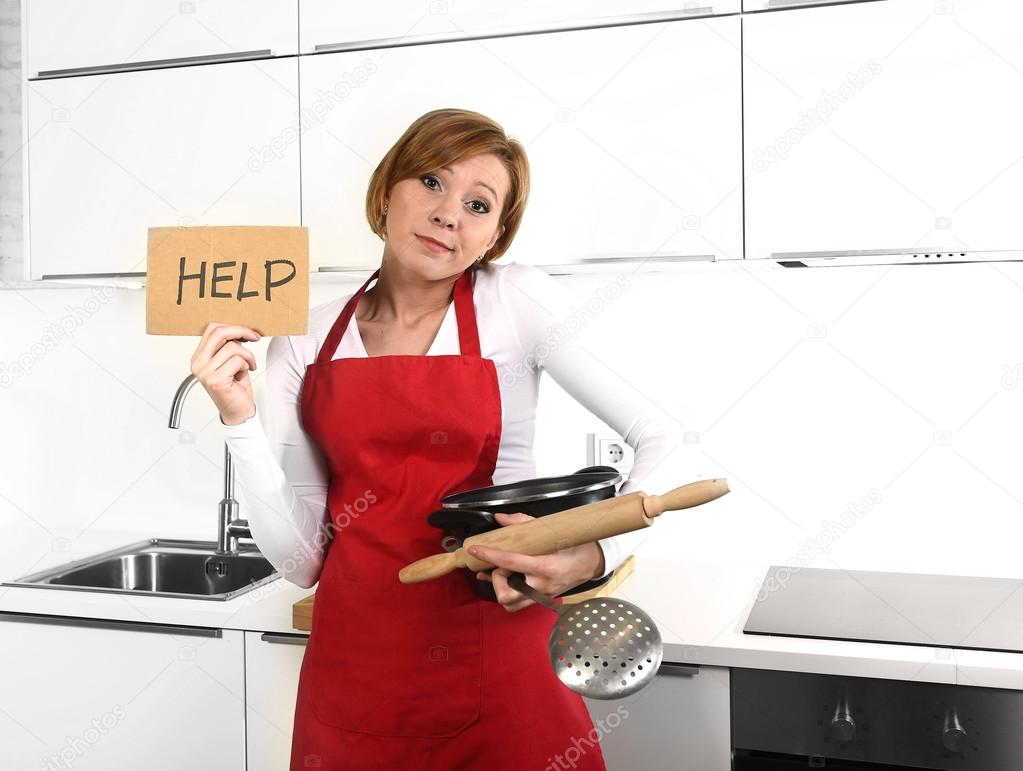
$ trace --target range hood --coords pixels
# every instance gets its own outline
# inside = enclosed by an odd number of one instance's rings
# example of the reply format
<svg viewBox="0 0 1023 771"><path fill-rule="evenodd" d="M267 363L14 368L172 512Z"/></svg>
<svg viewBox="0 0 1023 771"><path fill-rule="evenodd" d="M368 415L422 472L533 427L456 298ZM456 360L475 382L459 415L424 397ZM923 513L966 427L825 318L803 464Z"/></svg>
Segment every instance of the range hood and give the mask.
<svg viewBox="0 0 1023 771"><path fill-rule="evenodd" d="M914 249L865 250L802 252L773 253L769 259L786 268L805 268L896 265L927 265L990 262L1023 262L1023 250L979 251L965 251L947 248L936 248L927 250Z"/></svg>

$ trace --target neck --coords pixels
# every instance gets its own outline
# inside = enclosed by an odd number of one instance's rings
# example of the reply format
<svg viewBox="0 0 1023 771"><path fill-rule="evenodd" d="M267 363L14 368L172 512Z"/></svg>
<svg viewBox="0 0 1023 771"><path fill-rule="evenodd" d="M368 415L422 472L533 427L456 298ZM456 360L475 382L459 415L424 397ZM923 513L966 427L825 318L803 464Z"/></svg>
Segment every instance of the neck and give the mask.
<svg viewBox="0 0 1023 771"><path fill-rule="evenodd" d="M366 307L365 318L372 320L396 320L403 324L411 324L423 317L446 308L452 299L454 286L461 274L438 280L428 280L402 269L395 261L385 259L381 266L377 283L365 293Z"/></svg>

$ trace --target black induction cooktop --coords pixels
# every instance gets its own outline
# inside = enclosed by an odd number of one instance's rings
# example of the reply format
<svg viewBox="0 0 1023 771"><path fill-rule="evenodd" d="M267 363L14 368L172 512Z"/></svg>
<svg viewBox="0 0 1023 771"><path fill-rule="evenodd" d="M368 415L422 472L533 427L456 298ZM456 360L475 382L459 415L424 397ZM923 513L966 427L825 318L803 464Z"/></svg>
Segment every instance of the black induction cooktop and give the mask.
<svg viewBox="0 0 1023 771"><path fill-rule="evenodd" d="M843 570L771 566L744 628L745 634L774 635L1015 652L1023 652L1023 580L1017 579Z"/></svg>

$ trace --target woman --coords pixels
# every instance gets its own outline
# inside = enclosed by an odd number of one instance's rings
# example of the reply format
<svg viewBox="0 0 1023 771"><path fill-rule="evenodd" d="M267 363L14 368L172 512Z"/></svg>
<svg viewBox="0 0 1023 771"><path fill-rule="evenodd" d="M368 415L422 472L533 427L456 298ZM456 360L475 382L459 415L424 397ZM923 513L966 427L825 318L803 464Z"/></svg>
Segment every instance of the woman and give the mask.
<svg viewBox="0 0 1023 771"><path fill-rule="evenodd" d="M308 335L272 339L268 351L268 415L276 439L271 446L256 414L249 371L257 369L254 356L241 342L259 340L259 334L244 326L209 324L193 357L192 368L218 407L234 460L240 501L261 552L290 580L306 588L318 582L313 624L301 671L293 734L292 769L558 769L568 751L576 769L604 769L596 733L581 697L560 685L547 660L546 641L554 619L550 612L509 588L506 578L515 571L525 572L528 583L552 595L611 571L638 542L635 533L534 558L485 548L478 555L499 567L475 577L493 582L498 603L481 600L461 573L416 585L399 585L396 572L409 562L439 551L440 534L425 521L446 494L534 476L532 445L538 376L543 369L636 448L632 488L675 446L665 418L571 339L551 336L551 325L566 321L567 306L556 282L534 267L488 264L506 251L519 227L530 187L525 150L492 121L478 113L444 108L417 119L380 162L371 179L366 204L369 225L384 242L380 268L356 294L311 309ZM500 515L502 525L528 520L528 516Z"/></svg>

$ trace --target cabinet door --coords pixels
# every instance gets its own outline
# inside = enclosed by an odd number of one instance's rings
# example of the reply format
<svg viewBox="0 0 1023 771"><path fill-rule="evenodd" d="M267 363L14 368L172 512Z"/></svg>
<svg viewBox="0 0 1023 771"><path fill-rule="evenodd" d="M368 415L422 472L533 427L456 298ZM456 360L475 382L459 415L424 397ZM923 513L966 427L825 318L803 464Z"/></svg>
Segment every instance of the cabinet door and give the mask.
<svg viewBox="0 0 1023 771"><path fill-rule="evenodd" d="M653 683L623 699L611 701L586 700L601 747L608 771L728 771L731 767L730 706L729 670L725 668L664 663ZM576 751L585 751L586 745L581 743ZM570 761L568 747L564 759Z"/></svg>
<svg viewBox="0 0 1023 771"><path fill-rule="evenodd" d="M1023 248L1023 222L1017 212L1023 189L1020 137L1023 133L1023 51L1018 44L1018 31L1023 25L1023 5L989 0L888 0L744 16L744 64L747 257L769 257L773 253L866 250L942 253Z"/></svg>
<svg viewBox="0 0 1023 771"><path fill-rule="evenodd" d="M406 45L420 40L462 38L483 34L493 34L549 28L563 28L574 25L611 24L627 19L636 20L667 15L674 17L716 15L739 12L740 0L704 0L698 3L681 3L674 0L565 0L555 3L548 0L522 0L512 3L483 2L479 0L395 0L377 5L367 4L356 15L331 0L301 0L301 51L311 53L325 48Z"/></svg>
<svg viewBox="0 0 1023 771"><path fill-rule="evenodd" d="M297 54L298 24L297 0L217 0L211 3L192 0L89 0L29 0L23 4L26 39L25 72L28 77L37 77L40 72L91 67L135 65L139 63L202 56L238 56L259 51L263 56Z"/></svg>
<svg viewBox="0 0 1023 771"><path fill-rule="evenodd" d="M147 228L158 226L225 225L300 225L298 126L297 58L253 62L241 62L40 81L28 84L28 224L31 279L48 275L146 272Z"/></svg>
<svg viewBox="0 0 1023 771"><path fill-rule="evenodd" d="M280 771L289 767L294 715L298 682L307 636L297 635L262 634L258 632L246 632L246 698L248 771Z"/></svg>
<svg viewBox="0 0 1023 771"><path fill-rule="evenodd" d="M245 771L244 677L242 632L236 631L0 614L0 743L4 758L0 765L9 769L73 768L77 771L106 771L137 768L152 771L208 768Z"/></svg>
<svg viewBox="0 0 1023 771"><path fill-rule="evenodd" d="M534 264L557 264L580 258L714 255L720 258L741 258L741 157L739 17L729 17L405 47L301 57L303 115L316 116L303 124L303 224L310 227L311 264L355 266L378 265L383 244L370 232L363 210L368 181L378 162L414 119L440 107L463 107L489 115L526 146L531 168L531 201L507 258Z"/></svg>

